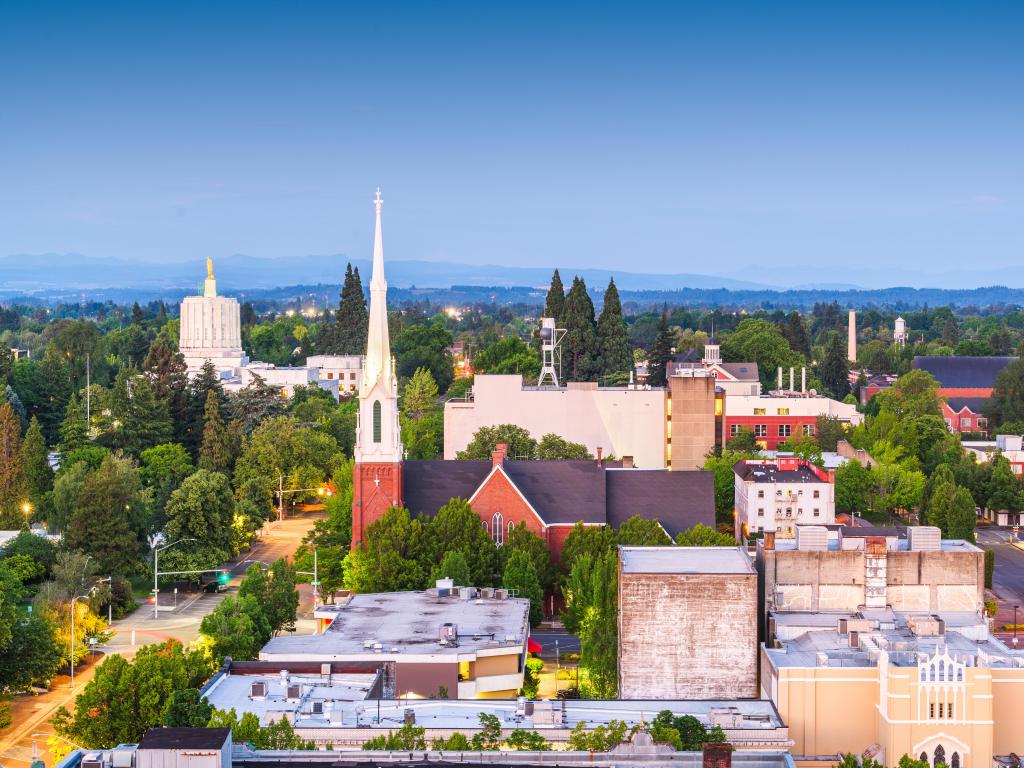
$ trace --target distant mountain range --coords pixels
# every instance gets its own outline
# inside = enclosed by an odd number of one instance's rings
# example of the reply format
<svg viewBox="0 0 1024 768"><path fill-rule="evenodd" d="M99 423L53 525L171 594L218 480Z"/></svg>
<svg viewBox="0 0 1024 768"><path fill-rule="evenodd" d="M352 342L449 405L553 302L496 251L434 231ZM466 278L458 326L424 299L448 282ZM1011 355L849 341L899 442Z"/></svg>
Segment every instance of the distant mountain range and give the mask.
<svg viewBox="0 0 1024 768"><path fill-rule="evenodd" d="M0 259L0 292L6 295L135 288L147 293L163 289L173 293L191 290L205 278L205 265L202 261L162 263L88 257L71 254L12 255ZM332 284L340 282L349 261L360 270L366 284L369 280L370 262L365 259L350 259L340 254L274 259L257 258L239 254L215 260L215 271L219 286L228 291L242 291L300 284ZM389 284L397 288L446 288L453 285L509 287L514 286L547 286L554 268L462 264L443 262L388 260L386 272ZM603 290L613 275L619 288L629 290L681 289L686 288L768 289L774 286L736 279L689 273L654 274L596 269L564 269L563 280L567 286L574 274L580 275L592 289Z"/></svg>

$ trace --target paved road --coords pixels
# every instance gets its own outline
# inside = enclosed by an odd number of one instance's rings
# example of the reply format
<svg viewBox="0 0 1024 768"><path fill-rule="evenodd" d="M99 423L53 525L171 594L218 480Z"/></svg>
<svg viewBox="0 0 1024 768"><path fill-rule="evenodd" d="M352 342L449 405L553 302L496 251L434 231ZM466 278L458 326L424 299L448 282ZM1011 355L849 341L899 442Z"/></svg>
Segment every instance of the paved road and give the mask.
<svg viewBox="0 0 1024 768"><path fill-rule="evenodd" d="M226 595L234 592L246 570L253 562L269 563L292 554L320 514L306 514L285 520L281 526L274 524L268 527L261 541L230 565L232 576L228 589L223 593L179 592L176 607L173 592L165 590L161 594L159 616L155 618L152 604L145 604L128 616L112 623L113 636L107 644L100 647L96 659L76 670L74 691L69 688L69 676L60 676L55 679L49 692L39 696L18 696L13 703L14 725L0 737L0 765L21 767L32 761L33 741L37 744L41 758L50 763L45 737L33 739L32 733L52 734L51 719L60 705L72 709L74 698L91 679L103 654L112 653L131 658L141 646L165 641L173 637L186 645L197 638L201 619L211 612ZM300 585L300 614L311 614L312 594L309 585ZM297 632L311 634L314 622L310 619L297 622Z"/></svg>
<svg viewBox="0 0 1024 768"><path fill-rule="evenodd" d="M554 630L548 629L536 629L531 631L531 637L543 646L543 650L539 656L546 661L554 661L556 653L556 641L558 654L580 653L580 642L579 638L569 634L563 629Z"/></svg>
<svg viewBox="0 0 1024 768"><path fill-rule="evenodd" d="M995 551L995 569L993 577L993 589L1000 598L1010 603L1024 605L1024 551L1010 544L1011 534L1009 530L991 527L978 528L977 539L979 546Z"/></svg>

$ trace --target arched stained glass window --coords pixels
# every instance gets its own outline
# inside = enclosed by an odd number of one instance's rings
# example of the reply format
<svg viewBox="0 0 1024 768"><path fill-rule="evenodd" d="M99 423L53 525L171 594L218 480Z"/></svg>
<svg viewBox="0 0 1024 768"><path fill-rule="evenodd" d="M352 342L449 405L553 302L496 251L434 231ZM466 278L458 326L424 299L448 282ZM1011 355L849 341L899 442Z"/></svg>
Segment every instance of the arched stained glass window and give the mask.
<svg viewBox="0 0 1024 768"><path fill-rule="evenodd" d="M382 412L381 404L379 400L375 400L373 404L373 409L372 413L373 417L373 443L380 443L382 430L381 426Z"/></svg>

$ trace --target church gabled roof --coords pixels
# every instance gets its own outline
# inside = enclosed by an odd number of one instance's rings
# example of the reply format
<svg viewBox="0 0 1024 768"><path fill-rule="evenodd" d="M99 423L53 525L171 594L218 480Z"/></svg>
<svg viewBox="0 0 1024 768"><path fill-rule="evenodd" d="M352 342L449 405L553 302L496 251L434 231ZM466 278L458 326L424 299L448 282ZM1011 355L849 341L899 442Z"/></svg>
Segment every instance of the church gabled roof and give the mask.
<svg viewBox="0 0 1024 768"><path fill-rule="evenodd" d="M943 389L989 389L993 387L997 374L1010 363L1019 358L1008 356L914 356L912 363L912 368L926 371L932 375Z"/></svg>
<svg viewBox="0 0 1024 768"><path fill-rule="evenodd" d="M659 520L672 537L696 524L714 525L714 494L712 473L700 471L682 471L622 469L615 462L599 465L593 461L506 461L502 465L502 471L547 525L569 525L579 522L617 526L634 515ZM452 498L471 499L487 482L493 470L492 461L428 460L406 460L403 464L403 501L412 513L432 516Z"/></svg>

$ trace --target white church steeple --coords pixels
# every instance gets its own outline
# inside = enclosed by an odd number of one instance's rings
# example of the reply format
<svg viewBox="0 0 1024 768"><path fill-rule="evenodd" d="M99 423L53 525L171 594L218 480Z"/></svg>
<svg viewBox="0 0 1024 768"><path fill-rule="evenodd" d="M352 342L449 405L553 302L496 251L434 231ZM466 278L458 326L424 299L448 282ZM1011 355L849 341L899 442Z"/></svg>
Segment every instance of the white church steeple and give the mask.
<svg viewBox="0 0 1024 768"><path fill-rule="evenodd" d="M374 202L376 214L369 310L367 347L359 393L360 403L355 452L355 460L360 463L379 462L400 462L403 457L398 414L398 390L394 362L390 350L387 308L387 285L384 272L381 213L383 201L378 187Z"/></svg>

